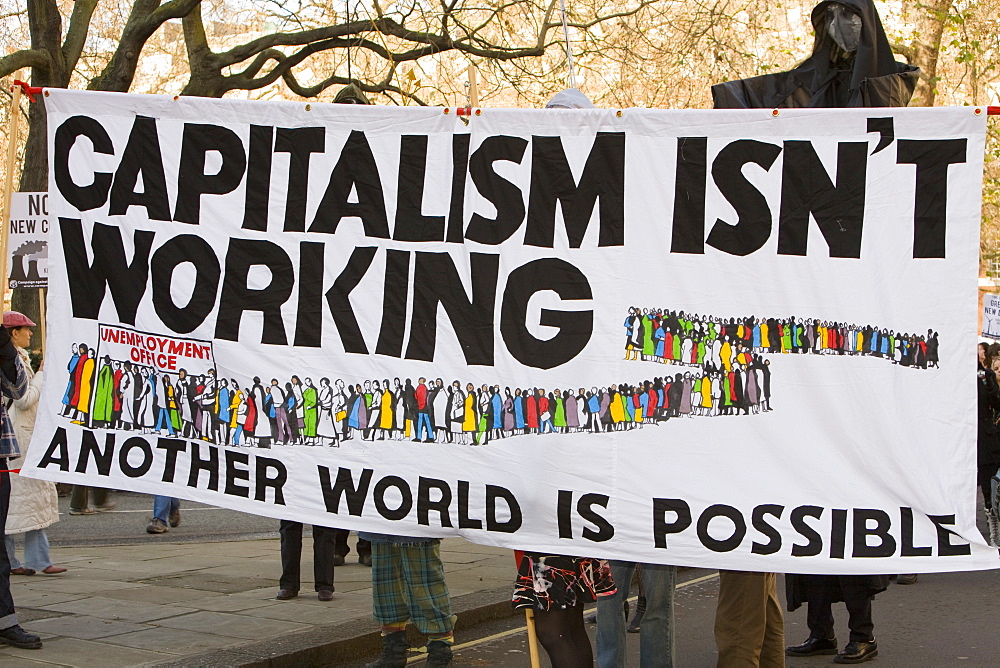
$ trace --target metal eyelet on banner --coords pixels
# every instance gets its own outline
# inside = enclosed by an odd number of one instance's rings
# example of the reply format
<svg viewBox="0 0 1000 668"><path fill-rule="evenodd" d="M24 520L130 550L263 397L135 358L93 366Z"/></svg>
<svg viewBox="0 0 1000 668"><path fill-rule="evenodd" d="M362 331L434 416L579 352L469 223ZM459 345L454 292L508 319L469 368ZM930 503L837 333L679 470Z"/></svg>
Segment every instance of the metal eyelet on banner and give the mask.
<svg viewBox="0 0 1000 668"><path fill-rule="evenodd" d="M623 116L623 112L622 110L618 110L617 112L616 110L616 117L620 117L619 118Z"/></svg>
<svg viewBox="0 0 1000 668"><path fill-rule="evenodd" d="M974 111L975 115L980 116L978 115L982 115L982 108L978 107L976 107Z"/></svg>
<svg viewBox="0 0 1000 668"><path fill-rule="evenodd" d="M305 111L311 111L312 107L311 104L306 104L305 107Z"/></svg>
<svg viewBox="0 0 1000 668"><path fill-rule="evenodd" d="M772 116L774 117L778 117L780 113L781 112L777 109L773 109L771 113Z"/></svg>

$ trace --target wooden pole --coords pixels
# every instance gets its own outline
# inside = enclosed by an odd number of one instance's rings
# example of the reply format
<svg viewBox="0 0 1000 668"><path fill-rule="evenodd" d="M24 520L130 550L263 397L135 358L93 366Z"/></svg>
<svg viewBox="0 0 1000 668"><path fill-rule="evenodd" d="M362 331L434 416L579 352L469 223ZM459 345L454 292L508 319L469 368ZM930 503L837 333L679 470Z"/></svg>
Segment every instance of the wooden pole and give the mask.
<svg viewBox="0 0 1000 668"><path fill-rule="evenodd" d="M21 90L20 86L11 85L12 97L8 127L8 141L6 161L6 170L3 191L3 207L2 230L0 234L0 280L2 280L2 289L0 293L4 298L4 303L9 288L8 277L8 261L7 252L11 213L10 209L13 185L13 178L18 139L19 118ZM14 78L20 78L20 71Z"/></svg>
<svg viewBox="0 0 1000 668"><path fill-rule="evenodd" d="M474 65L470 64L468 68L468 78L470 86L469 93L469 103L470 107L477 108L479 105L477 71Z"/></svg>
<svg viewBox="0 0 1000 668"><path fill-rule="evenodd" d="M38 288L39 314L38 329L41 343L40 344L40 350L43 361L45 356L46 336L46 305L45 288L43 287Z"/></svg>
<svg viewBox="0 0 1000 668"><path fill-rule="evenodd" d="M531 608L526 608L525 613L528 638L530 662L531 668L540 668L541 664L537 636L533 611Z"/></svg>

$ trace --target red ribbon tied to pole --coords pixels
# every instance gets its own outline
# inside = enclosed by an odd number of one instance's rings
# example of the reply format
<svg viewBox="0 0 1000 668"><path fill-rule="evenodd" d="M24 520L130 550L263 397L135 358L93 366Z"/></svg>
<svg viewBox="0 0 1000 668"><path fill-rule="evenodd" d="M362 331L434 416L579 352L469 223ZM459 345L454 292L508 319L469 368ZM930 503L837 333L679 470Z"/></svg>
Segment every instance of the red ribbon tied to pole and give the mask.
<svg viewBox="0 0 1000 668"><path fill-rule="evenodd" d="M13 86L19 86L24 94L28 97L31 102L36 102L34 95L41 94L43 89L40 87L33 87L27 84L27 82L15 79L13 82Z"/></svg>

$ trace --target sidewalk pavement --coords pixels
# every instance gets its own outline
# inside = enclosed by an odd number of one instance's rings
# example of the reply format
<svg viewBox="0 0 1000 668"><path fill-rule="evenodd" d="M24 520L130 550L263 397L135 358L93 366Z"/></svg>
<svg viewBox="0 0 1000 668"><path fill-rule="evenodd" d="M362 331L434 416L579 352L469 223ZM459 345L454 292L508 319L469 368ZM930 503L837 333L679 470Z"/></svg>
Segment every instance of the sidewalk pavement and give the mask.
<svg viewBox="0 0 1000 668"><path fill-rule="evenodd" d="M335 568L335 594L332 602L319 602L310 582L304 579L298 599L276 601L280 571L279 539L220 542L172 542L166 537L152 537L145 543L122 546L59 547L58 561L70 570L61 575L10 576L19 621L26 630L40 634L45 646L39 650L24 650L0 645L0 664L7 668L51 666L299 666L361 663L361 658L379 651L378 626L372 617L371 572L350 553L347 565ZM480 622L513 615L509 601L516 569L511 550L472 544L456 537L442 541L442 554L454 608L459 617L457 631ZM304 538L302 576L311 575L311 538Z"/></svg>

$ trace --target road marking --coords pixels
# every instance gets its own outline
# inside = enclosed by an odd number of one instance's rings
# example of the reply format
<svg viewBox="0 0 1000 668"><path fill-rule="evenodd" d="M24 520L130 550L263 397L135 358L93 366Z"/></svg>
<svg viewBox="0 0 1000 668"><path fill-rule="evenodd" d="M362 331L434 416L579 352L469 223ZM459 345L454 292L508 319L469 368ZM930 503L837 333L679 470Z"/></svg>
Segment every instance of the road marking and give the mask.
<svg viewBox="0 0 1000 668"><path fill-rule="evenodd" d="M518 634L526 632L527 628L524 626L498 633L475 640L460 644L455 645L451 648L455 651L472 647L496 640L506 638ZM713 579L718 578L718 572L692 579L676 585L675 589L679 589L704 582ZM407 664L414 663L425 660L427 652L425 647L412 649L409 652L414 655L407 659ZM638 596L633 596L628 599L629 603L637 600ZM587 609L584 614L588 614L593 610Z"/></svg>

